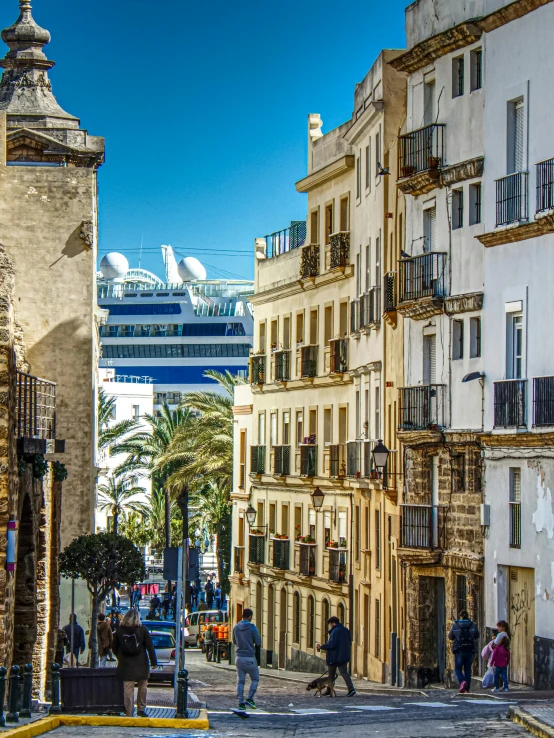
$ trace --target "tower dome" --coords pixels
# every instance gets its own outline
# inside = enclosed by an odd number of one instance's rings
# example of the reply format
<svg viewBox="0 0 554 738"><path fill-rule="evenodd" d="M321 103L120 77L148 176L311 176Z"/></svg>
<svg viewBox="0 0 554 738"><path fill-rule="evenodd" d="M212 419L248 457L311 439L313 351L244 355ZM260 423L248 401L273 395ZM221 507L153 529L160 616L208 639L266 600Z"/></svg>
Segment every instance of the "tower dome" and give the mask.
<svg viewBox="0 0 554 738"><path fill-rule="evenodd" d="M184 282L187 282L206 279L207 273L205 268L197 258L193 257L184 257L178 264L178 269L179 275Z"/></svg>
<svg viewBox="0 0 554 738"><path fill-rule="evenodd" d="M104 278L110 280L120 280L124 279L126 274L129 269L129 263L126 257L122 254L115 252L111 252L111 253L104 255L100 263L100 270Z"/></svg>

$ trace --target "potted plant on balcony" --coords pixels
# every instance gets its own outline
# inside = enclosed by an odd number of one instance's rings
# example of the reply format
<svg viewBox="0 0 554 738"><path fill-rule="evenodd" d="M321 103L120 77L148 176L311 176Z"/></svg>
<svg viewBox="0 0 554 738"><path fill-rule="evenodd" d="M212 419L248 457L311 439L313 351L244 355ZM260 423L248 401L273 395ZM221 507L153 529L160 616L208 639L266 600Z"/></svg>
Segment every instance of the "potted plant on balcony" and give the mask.
<svg viewBox="0 0 554 738"><path fill-rule="evenodd" d="M303 535L305 536L300 536L297 540L300 544L305 545L316 545L316 540L310 535Z"/></svg>
<svg viewBox="0 0 554 738"><path fill-rule="evenodd" d="M372 469L370 473L370 479L374 480L378 480L380 478L379 473L376 469Z"/></svg>
<svg viewBox="0 0 554 738"><path fill-rule="evenodd" d="M257 536L263 536L265 535L263 530L255 528L251 528L253 529L250 529L250 535Z"/></svg>
<svg viewBox="0 0 554 738"><path fill-rule="evenodd" d="M281 540L289 540L289 536L285 534L281 534L275 533L273 536L274 539Z"/></svg>
<svg viewBox="0 0 554 738"><path fill-rule="evenodd" d="M402 178L403 177L407 177L411 176L415 173L416 169L415 166L411 165L405 165L401 167Z"/></svg>
<svg viewBox="0 0 554 738"><path fill-rule="evenodd" d="M439 168L441 160L440 157L434 156L429 156L427 160L427 163L428 169L432 170L436 170Z"/></svg>

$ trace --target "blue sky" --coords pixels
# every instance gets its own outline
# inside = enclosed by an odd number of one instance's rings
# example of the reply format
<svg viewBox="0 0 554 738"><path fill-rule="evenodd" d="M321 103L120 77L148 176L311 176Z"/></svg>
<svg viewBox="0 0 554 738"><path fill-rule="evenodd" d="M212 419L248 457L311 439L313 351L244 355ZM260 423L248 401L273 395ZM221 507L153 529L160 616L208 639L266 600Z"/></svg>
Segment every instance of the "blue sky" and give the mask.
<svg viewBox="0 0 554 738"><path fill-rule="evenodd" d="M332 0L254 0L195 2L180 0L96 0L92 3L63 0L32 0L35 20L52 32L52 40L45 53L57 64L50 74L55 95L64 109L81 118L83 127L106 138L106 162L100 171L100 253L123 251L133 266L138 264L140 244L144 242L142 265L164 276L159 244L169 243L182 253L199 257L208 267L208 276L253 276L253 239L286 227L291 220L305 219L306 200L293 186L306 172L307 114L321 113L326 132L351 116L355 83L363 78L381 49L404 47L404 9L409 0L349 0L348 4ZM5 28L17 18L17 0L3 0L0 7L0 27Z"/></svg>

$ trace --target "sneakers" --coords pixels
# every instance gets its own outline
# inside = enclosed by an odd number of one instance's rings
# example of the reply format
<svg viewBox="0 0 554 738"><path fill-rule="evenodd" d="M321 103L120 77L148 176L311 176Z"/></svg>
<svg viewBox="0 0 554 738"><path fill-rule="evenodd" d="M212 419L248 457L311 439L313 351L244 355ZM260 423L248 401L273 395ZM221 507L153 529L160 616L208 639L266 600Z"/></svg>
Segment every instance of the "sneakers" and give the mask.
<svg viewBox="0 0 554 738"><path fill-rule="evenodd" d="M509 690L510 692L509 687L504 687L503 691L505 692L509 692Z"/></svg>
<svg viewBox="0 0 554 738"><path fill-rule="evenodd" d="M148 716L146 712L144 711L138 711L137 713L137 717L147 718Z"/></svg>
<svg viewBox="0 0 554 738"><path fill-rule="evenodd" d="M494 693L500 693L502 690L499 688L495 688L491 691Z"/></svg>
<svg viewBox="0 0 554 738"><path fill-rule="evenodd" d="M347 697L352 697L356 695L357 693L355 689L353 689L348 692Z"/></svg>
<svg viewBox="0 0 554 738"><path fill-rule="evenodd" d="M246 701L246 705L253 709L257 709L257 705L255 703L253 699L247 699Z"/></svg>
<svg viewBox="0 0 554 738"><path fill-rule="evenodd" d="M246 704L244 703L239 703L238 708L240 710L246 710Z"/></svg>
<svg viewBox="0 0 554 738"><path fill-rule="evenodd" d="M468 692L468 685L466 681L462 681L460 684L459 690L459 694L462 694Z"/></svg>

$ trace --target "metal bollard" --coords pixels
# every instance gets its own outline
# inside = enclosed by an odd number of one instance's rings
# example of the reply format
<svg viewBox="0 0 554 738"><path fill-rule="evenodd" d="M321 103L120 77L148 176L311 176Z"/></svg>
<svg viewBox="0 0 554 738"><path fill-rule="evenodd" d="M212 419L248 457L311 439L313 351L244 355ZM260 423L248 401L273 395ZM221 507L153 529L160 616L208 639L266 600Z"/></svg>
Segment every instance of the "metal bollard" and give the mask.
<svg viewBox="0 0 554 738"><path fill-rule="evenodd" d="M6 716L6 722L11 723L19 723L18 705L19 701L20 679L20 668L15 664L11 669L9 680L8 714Z"/></svg>
<svg viewBox="0 0 554 738"><path fill-rule="evenodd" d="M178 672L178 684L177 705L176 718L179 719L188 718L188 672L185 668Z"/></svg>
<svg viewBox="0 0 554 738"><path fill-rule="evenodd" d="M61 712L60 703L60 667L57 663L53 663L52 668L52 704L50 710L50 714L57 714Z"/></svg>
<svg viewBox="0 0 554 738"><path fill-rule="evenodd" d="M7 677L7 670L5 667L1 667L0 670L0 727L6 727L6 722L4 714L4 710L5 698L7 682L6 675Z"/></svg>
<svg viewBox="0 0 554 738"><path fill-rule="evenodd" d="M28 663L24 668L23 681L23 687L22 706L19 714L21 718L31 718L32 693L33 671L32 664Z"/></svg>

